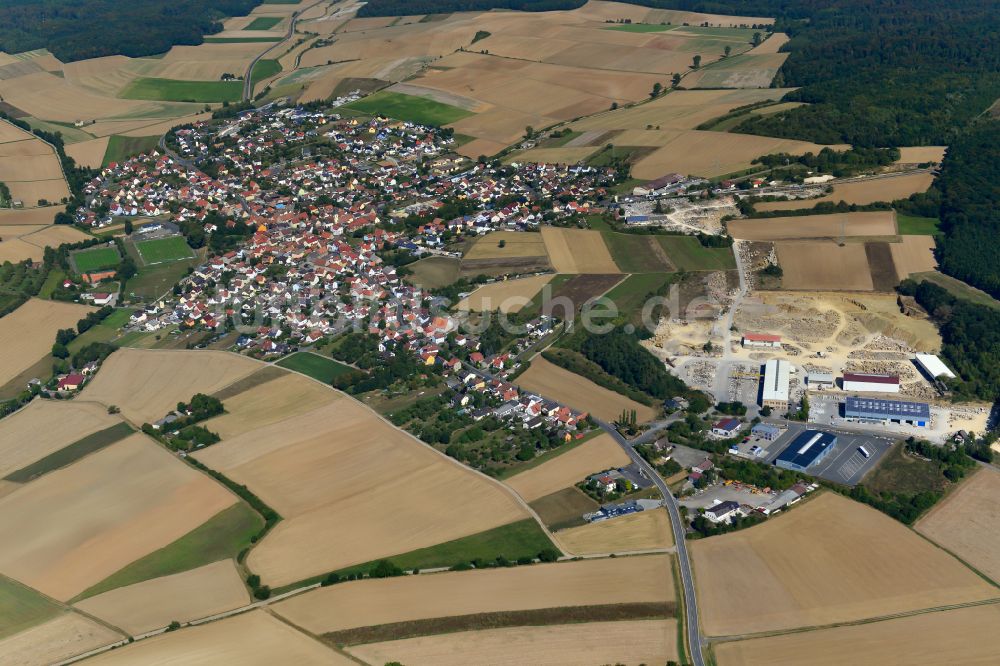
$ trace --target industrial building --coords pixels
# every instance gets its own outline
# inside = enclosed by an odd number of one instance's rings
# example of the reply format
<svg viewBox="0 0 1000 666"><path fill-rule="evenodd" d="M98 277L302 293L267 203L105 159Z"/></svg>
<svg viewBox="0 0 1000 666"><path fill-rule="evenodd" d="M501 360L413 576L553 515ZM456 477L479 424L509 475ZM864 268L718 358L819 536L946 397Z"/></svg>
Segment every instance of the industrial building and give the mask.
<svg viewBox="0 0 1000 666"><path fill-rule="evenodd" d="M898 393L900 389L899 376L867 373L845 373L843 376L843 390L849 392L868 392L891 393Z"/></svg>
<svg viewBox="0 0 1000 666"><path fill-rule="evenodd" d="M789 377L791 370L790 364L786 361L778 359L770 359L765 365L764 382L761 405L782 411L788 410L789 402Z"/></svg>
<svg viewBox="0 0 1000 666"><path fill-rule="evenodd" d="M750 347L755 348L781 348L781 337L776 335L751 333L747 333L742 336L741 343L744 348Z"/></svg>
<svg viewBox="0 0 1000 666"><path fill-rule="evenodd" d="M786 469L804 472L811 466L821 462L837 443L837 437L832 434L815 430L806 430L793 440L778 456L773 463L777 466Z"/></svg>
<svg viewBox="0 0 1000 666"><path fill-rule="evenodd" d="M835 385L835 381L833 373L821 372L811 372L807 374L807 383L810 389L816 389L833 388Z"/></svg>
<svg viewBox="0 0 1000 666"><path fill-rule="evenodd" d="M957 376L942 362L938 356L932 354L916 353L914 361L917 366L931 379L937 379L943 377L953 379Z"/></svg>
<svg viewBox="0 0 1000 666"><path fill-rule="evenodd" d="M930 421L930 406L925 403L865 398L851 396L846 398L844 405L844 418L850 420L869 423L898 423L921 427L926 427Z"/></svg>
<svg viewBox="0 0 1000 666"><path fill-rule="evenodd" d="M752 436L767 441L773 441L779 438L782 431L778 426L764 423L760 423L752 427L751 432Z"/></svg>

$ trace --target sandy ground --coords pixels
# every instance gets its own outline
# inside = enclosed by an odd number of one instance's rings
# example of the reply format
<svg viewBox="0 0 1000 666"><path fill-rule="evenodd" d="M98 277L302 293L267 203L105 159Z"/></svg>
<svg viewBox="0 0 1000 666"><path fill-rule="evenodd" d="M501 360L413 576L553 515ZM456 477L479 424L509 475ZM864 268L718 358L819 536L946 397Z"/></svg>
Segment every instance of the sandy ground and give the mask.
<svg viewBox="0 0 1000 666"><path fill-rule="evenodd" d="M77 321L88 313L95 310L90 307L68 303L31 299L16 310L0 319L0 337L5 343L0 350L0 384L4 384L29 368L50 352L57 330L67 328L75 327Z"/></svg>
<svg viewBox="0 0 1000 666"><path fill-rule="evenodd" d="M627 466L631 460L609 434L602 434L579 446L540 465L509 478L506 483L529 502L585 480L588 475L614 467Z"/></svg>
<svg viewBox="0 0 1000 666"><path fill-rule="evenodd" d="M759 203L754 206L758 211L791 210L810 208L821 202L836 202L844 201L850 204L868 204L881 201L889 202L908 197L912 194L926 191L933 181L934 177L932 173L920 172L901 176L868 180L834 185L832 192L819 198L802 200L765 202Z"/></svg>
<svg viewBox="0 0 1000 666"><path fill-rule="evenodd" d="M242 606L250 602L246 588L233 560L223 560L196 569L139 583L107 592L77 603L78 608L132 634L137 634L164 626L175 620L183 622L208 616Z"/></svg>
<svg viewBox="0 0 1000 666"><path fill-rule="evenodd" d="M3 664L10 666L45 666L114 642L124 637L104 626L73 612L67 612L43 624L36 626L0 641L0 654L3 658Z"/></svg>
<svg viewBox="0 0 1000 666"><path fill-rule="evenodd" d="M176 540L236 501L236 497L211 480L178 460L143 435L136 434L71 465L42 476L0 500L0 541L6 545L0 552L0 571L57 599L66 600L141 557Z"/></svg>
<svg viewBox="0 0 1000 666"><path fill-rule="evenodd" d="M306 593L274 606L275 612L308 631L319 634L353 628L439 617L545 608L638 602L668 602L674 600L673 580L668 556L658 555L592 560L479 571L455 572L346 583Z"/></svg>
<svg viewBox="0 0 1000 666"><path fill-rule="evenodd" d="M896 234L895 211L873 211L826 215L798 216L751 220L735 220L728 224L729 233L738 239L764 241L821 238L839 239L841 235L849 237L866 236L890 236Z"/></svg>
<svg viewBox="0 0 1000 666"><path fill-rule="evenodd" d="M1000 493L1000 472L990 468L984 468L976 473L917 523L916 530L952 552L995 581L1000 580L1000 536L995 528L1000 518L1000 507L996 501Z"/></svg>
<svg viewBox="0 0 1000 666"><path fill-rule="evenodd" d="M224 401L225 414L209 420L204 425L225 440L255 429L283 420L304 414L318 407L340 399L348 399L312 380L297 374L289 374L257 386Z"/></svg>
<svg viewBox="0 0 1000 666"><path fill-rule="evenodd" d="M354 666L354 662L261 610L256 610L219 621L160 635L98 656L87 662L100 666L109 666L141 664L145 666L242 666L248 664L280 664L342 666Z"/></svg>
<svg viewBox="0 0 1000 666"><path fill-rule="evenodd" d="M92 382L83 391L81 397L108 405L117 405L125 417L138 424L155 421L174 409L179 401L187 401L198 392L210 394L259 369L261 365L254 361L228 352L145 350L123 348L110 356Z"/></svg>
<svg viewBox="0 0 1000 666"><path fill-rule="evenodd" d="M120 422L119 418L107 414L107 409L99 405L77 401L67 402L36 399L19 412L0 421L0 478L38 460L90 434Z"/></svg>
<svg viewBox="0 0 1000 666"><path fill-rule="evenodd" d="M719 666L754 666L758 664L773 666L796 666L803 663L803 655L808 655L808 664L815 666L838 666L842 664L857 666L883 666L889 664L905 664L909 666L936 666L942 663L987 666L995 663L1000 649L1000 635L995 630L1000 618L1000 606L990 605L937 612L857 626L842 627L717 645L714 650Z"/></svg>
<svg viewBox="0 0 1000 666"><path fill-rule="evenodd" d="M947 146L923 146L919 147L901 147L899 163L916 163L933 162L940 163L943 159Z"/></svg>
<svg viewBox="0 0 1000 666"><path fill-rule="evenodd" d="M648 421L656 415L653 408L630 399L616 392L606 389L583 377L575 374L540 357L532 360L530 368L518 377L518 384L526 390L533 391L582 411L592 413L602 419L612 421L620 417L624 410L636 410L638 422Z"/></svg>
<svg viewBox="0 0 1000 666"><path fill-rule="evenodd" d="M495 231L478 238L463 258L471 260L478 259L490 259L532 257L546 256L546 248L541 234L532 232ZM499 246L502 241L503 247Z"/></svg>
<svg viewBox="0 0 1000 666"><path fill-rule="evenodd" d="M614 552L639 551L671 547L673 543L671 528L666 509L649 510L557 532L555 536L567 551L577 555Z"/></svg>
<svg viewBox="0 0 1000 666"><path fill-rule="evenodd" d="M557 273L568 273L572 274L583 273L594 274L621 273L614 261L600 232L596 231L550 227L542 227L542 236L552 264Z"/></svg>
<svg viewBox="0 0 1000 666"><path fill-rule="evenodd" d="M484 285L457 304L456 308L460 310L481 311L500 311L506 313L519 312L554 276L550 274L546 274L524 278L507 280Z"/></svg>
<svg viewBox="0 0 1000 666"><path fill-rule="evenodd" d="M937 269L937 263L933 253L935 242L933 236L902 236L902 242L890 244L890 249L898 278L902 280L914 273L930 271Z"/></svg>
<svg viewBox="0 0 1000 666"><path fill-rule="evenodd" d="M529 663L538 666L596 666L615 663L663 663L676 657L676 620L644 620L623 622L604 622L542 627L521 627L449 634L378 643L352 648L348 651L370 663L385 663L396 660L409 666L464 666L469 663L469 655L475 655L475 662L500 666L518 666Z"/></svg>
<svg viewBox="0 0 1000 666"><path fill-rule="evenodd" d="M853 243L842 246L832 241L783 241L776 243L779 264L783 270L782 287L786 289L811 290L841 290L872 291L874 286L864 245L859 243Z"/></svg>
<svg viewBox="0 0 1000 666"><path fill-rule="evenodd" d="M93 168L101 168L109 140L108 136L65 146L66 152L77 164Z"/></svg>
<svg viewBox="0 0 1000 666"><path fill-rule="evenodd" d="M731 635L844 622L912 610L997 597L995 589L956 560L887 516L834 493L824 493L789 512L751 529L694 542L691 547L704 633L708 635Z"/></svg>
<svg viewBox="0 0 1000 666"><path fill-rule="evenodd" d="M393 427L358 402L344 398L305 414L261 427L201 451L196 456L208 466L249 487L285 518L250 554L247 565L273 587L332 570L437 544L526 518L528 514L505 488L476 474Z"/></svg>

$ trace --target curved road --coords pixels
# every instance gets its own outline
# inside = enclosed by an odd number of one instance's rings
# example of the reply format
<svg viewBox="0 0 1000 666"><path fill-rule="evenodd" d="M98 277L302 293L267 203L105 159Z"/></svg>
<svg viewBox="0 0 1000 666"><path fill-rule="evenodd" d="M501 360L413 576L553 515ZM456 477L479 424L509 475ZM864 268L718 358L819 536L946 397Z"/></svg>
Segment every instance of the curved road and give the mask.
<svg viewBox="0 0 1000 666"><path fill-rule="evenodd" d="M289 41L295 35L295 28L300 16L311 8L324 2L326 0L318 0L318 1L294 13L291 18L285 38L271 46L256 56L250 63L245 73L242 100L247 102L253 95L253 91L254 83L252 79L252 71L257 62L273 50Z"/></svg>
<svg viewBox="0 0 1000 666"><path fill-rule="evenodd" d="M677 502L664 481L655 470L612 425L595 418L600 427L610 434L639 468L643 470L655 484L663 496L671 519L671 523L684 591L684 604L687 636L691 654L691 662L696 666L705 666L697 605L692 572L685 539L685 533ZM649 438L645 436L635 441L639 442Z"/></svg>

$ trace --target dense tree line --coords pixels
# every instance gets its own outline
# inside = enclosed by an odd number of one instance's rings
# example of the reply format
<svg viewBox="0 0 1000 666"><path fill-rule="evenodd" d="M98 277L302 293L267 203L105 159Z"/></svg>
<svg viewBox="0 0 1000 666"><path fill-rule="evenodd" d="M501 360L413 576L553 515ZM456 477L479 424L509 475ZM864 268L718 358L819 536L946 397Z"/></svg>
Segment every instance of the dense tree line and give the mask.
<svg viewBox="0 0 1000 666"><path fill-rule="evenodd" d="M46 48L64 62L111 55L137 57L166 52L174 45L195 45L203 43L203 35L220 32L223 27L221 21L224 17L245 15L259 4L259 0L176 0L166 3L156 0L133 0L124 3L113 0L80 0L73 2L62 0L9 0L0 4L0 50L11 53Z"/></svg>
<svg viewBox="0 0 1000 666"><path fill-rule="evenodd" d="M803 155L794 155L786 153L779 153L762 156L753 160L753 164L760 164L773 169L794 165L802 166L814 171L829 173L839 178L854 175L862 171L872 170L890 165L901 157L897 148L869 148L861 147L840 151L829 148L823 148L817 153L808 152Z"/></svg>
<svg viewBox="0 0 1000 666"><path fill-rule="evenodd" d="M548 11L573 9L582 6L585 0L371 0L358 10L358 17L431 14L449 13L459 11L487 11L491 9L502 9L524 11Z"/></svg>
<svg viewBox="0 0 1000 666"><path fill-rule="evenodd" d="M589 335L581 342L579 351L588 359L594 362L610 375L617 377L627 384L660 399L686 394L688 389L684 382L666 371L662 362L640 345L637 337L621 328L617 328L604 335Z"/></svg>

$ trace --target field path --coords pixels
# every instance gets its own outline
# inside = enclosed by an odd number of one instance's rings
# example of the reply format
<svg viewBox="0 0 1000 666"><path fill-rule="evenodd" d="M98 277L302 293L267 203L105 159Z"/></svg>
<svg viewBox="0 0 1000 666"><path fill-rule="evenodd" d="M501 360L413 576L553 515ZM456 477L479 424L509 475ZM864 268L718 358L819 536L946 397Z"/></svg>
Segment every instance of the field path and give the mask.
<svg viewBox="0 0 1000 666"><path fill-rule="evenodd" d="M244 82L242 96L242 101L247 101L251 99L253 95L254 83L252 76L253 67L267 54L276 48L289 42L295 36L295 28L300 16L304 13L316 6L321 4L327 0L318 0L318 1L294 13L289 22L288 32L283 40L274 43L255 57L249 64L244 75Z"/></svg>

